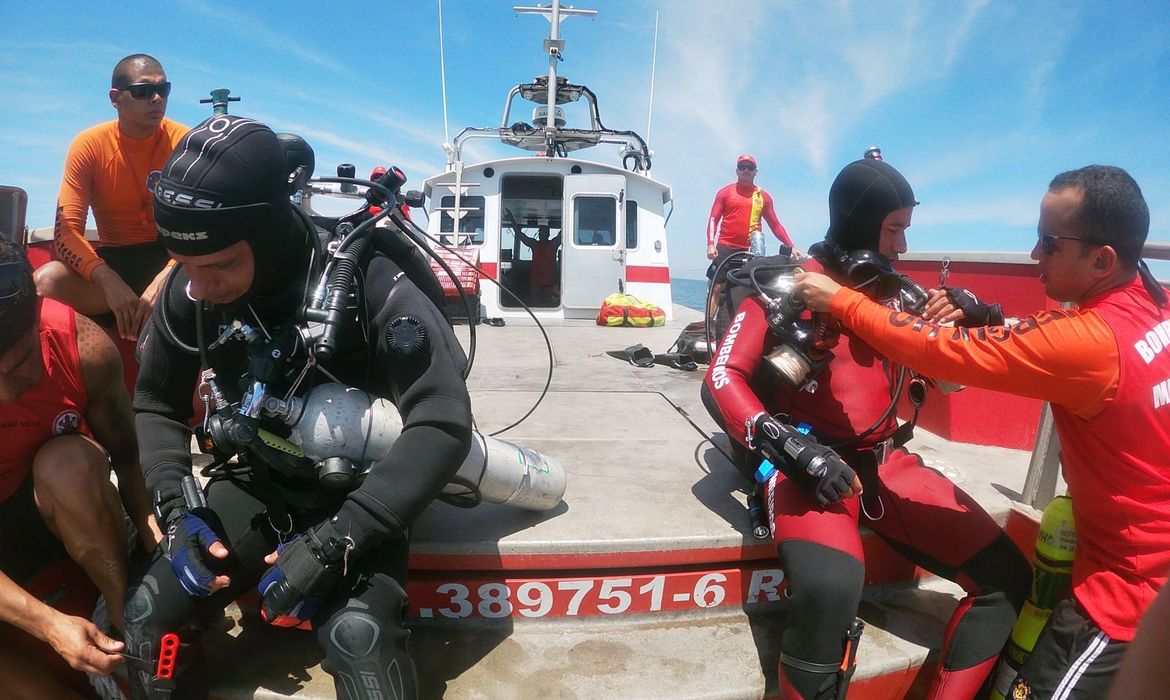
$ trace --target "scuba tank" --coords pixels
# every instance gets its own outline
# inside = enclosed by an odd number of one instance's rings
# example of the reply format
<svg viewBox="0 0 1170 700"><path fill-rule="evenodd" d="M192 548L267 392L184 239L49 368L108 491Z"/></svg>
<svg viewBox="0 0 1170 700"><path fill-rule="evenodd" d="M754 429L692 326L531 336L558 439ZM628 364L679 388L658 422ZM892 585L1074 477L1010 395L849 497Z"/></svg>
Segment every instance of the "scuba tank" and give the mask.
<svg viewBox="0 0 1170 700"><path fill-rule="evenodd" d="M361 390L327 382L312 388L304 397L292 400L282 418L290 427L288 442L314 463L321 483L328 488L345 491L354 487L358 478L391 449L402 429L401 416L392 402ZM474 505L481 501L509 505L533 511L547 511L559 504L566 489L566 473L559 463L531 449L473 431L471 449L457 472L439 497L455 505Z"/></svg>
<svg viewBox="0 0 1170 700"><path fill-rule="evenodd" d="M989 696L990 700L1004 700L1013 680L1031 652L1055 605L1069 586L1076 543L1075 527L1070 499L1067 495L1057 497L1044 508L1035 548L1033 580L1031 590L1004 650Z"/></svg>

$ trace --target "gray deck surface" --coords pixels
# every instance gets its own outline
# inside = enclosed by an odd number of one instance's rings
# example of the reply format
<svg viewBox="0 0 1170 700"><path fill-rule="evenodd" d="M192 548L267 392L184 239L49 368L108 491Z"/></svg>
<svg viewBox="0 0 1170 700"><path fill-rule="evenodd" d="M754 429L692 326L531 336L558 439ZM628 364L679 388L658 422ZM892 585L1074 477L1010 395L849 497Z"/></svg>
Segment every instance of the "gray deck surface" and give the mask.
<svg viewBox="0 0 1170 700"><path fill-rule="evenodd" d="M639 343L663 353L688 321L699 319L699 313L676 306L676 319L669 327L649 329L603 328L583 320L548 323L555 368L549 394L530 419L499 437L539 450L563 463L569 477L564 503L550 513L536 514L489 504L468 511L437 503L415 524L412 552L425 555L530 554L610 552L648 552L751 544L741 479L708 438L727 444L698 398L703 371L689 373L666 367L636 368L603 353ZM416 621L411 645L427 698L755 698L774 691L777 647L785 613L784 604L667 613L539 620ZM211 667L218 669L213 698L333 698L332 681L321 669L313 634L273 628L244 619L236 608L207 639ZM858 679L920 664L939 643L959 589L945 581L928 580L868 589L861 613L869 623L859 653ZM509 320L507 327L478 326L479 348L469 384L479 429L489 434L527 412L545 382L548 359L540 333L532 322ZM910 447L964 488L1002 521L1023 483L1028 461L1027 452L954 444L920 430ZM467 326L456 329L465 341Z"/></svg>
<svg viewBox="0 0 1170 700"><path fill-rule="evenodd" d="M501 554L646 551L701 547L737 547L748 532L742 480L718 448L727 449L727 441L698 398L705 367L693 373L662 366L638 368L604 353L640 343L657 353L666 351L685 324L702 316L696 311L676 306L674 322L666 327L645 329L599 327L588 321L562 321L546 326L553 346L554 371L549 393L530 418L498 437L532 448L560 461L570 477L562 506L545 515L489 504L468 511L437 502L416 524L413 535L413 552L440 554L472 553L488 547ZM478 326L478 351L468 384L479 430L489 434L511 423L530 408L547 378L548 359L541 335L531 319L510 320L505 328ZM1027 470L1028 452L952 443L919 429L909 447L979 500L990 513L1003 520L1012 496L1019 496ZM467 326L459 326L460 338L466 342Z"/></svg>

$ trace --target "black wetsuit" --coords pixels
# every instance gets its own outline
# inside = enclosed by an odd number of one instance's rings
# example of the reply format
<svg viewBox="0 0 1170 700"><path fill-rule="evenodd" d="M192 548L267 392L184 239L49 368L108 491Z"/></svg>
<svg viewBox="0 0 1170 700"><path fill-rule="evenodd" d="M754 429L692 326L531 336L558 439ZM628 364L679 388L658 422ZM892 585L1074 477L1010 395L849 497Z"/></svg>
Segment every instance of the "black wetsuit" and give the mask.
<svg viewBox="0 0 1170 700"><path fill-rule="evenodd" d="M340 335L340 348L333 360L321 365L340 382L392 400L401 414L404 429L386 457L374 465L356 490L334 494L322 488L313 472L298 476L267 469L272 486L261 489L253 476L212 480L206 497L220 524L214 525L231 554L224 561L203 557L213 571L231 576L231 586L204 599L186 594L159 547L145 567L132 575L127 598L127 652L137 657L156 660L160 635L176 631L186 643L197 620L213 614L254 586L268 567L262 558L278 546L277 527L299 533L334 516L337 529L351 535L356 545L344 581L311 618L325 657L323 667L334 676L338 698L356 698L377 683L386 697L417 697L414 667L406 651L407 632L402 625L406 599L404 589L410 525L446 485L470 449L471 405L461 373L466 360L450 327L435 305L386 257L374 255L357 279L363 301ZM144 473L150 492L175 486L191 469L189 424L193 415L192 399L201 369L200 358L180 348L171 338L192 346L196 343L195 304L184 294L188 276L179 268L166 299L160 301L139 348L141 366L134 403ZM212 307L203 313L206 344L211 344L234 319L276 334L291 322L302 299L305 281L303 276L269 298L245 298L226 307ZM249 369L246 343L232 339L210 351L208 357L229 400L239 400L241 375ZM208 675L198 644L180 649L175 698L206 698ZM396 355L387 338L387 325L406 316L425 328L426 343L414 354ZM146 698L141 680L146 668L130 664L135 692ZM317 369L309 374L311 384L333 381ZM164 305L174 336L160 331ZM273 493L280 494L278 508L272 508Z"/></svg>

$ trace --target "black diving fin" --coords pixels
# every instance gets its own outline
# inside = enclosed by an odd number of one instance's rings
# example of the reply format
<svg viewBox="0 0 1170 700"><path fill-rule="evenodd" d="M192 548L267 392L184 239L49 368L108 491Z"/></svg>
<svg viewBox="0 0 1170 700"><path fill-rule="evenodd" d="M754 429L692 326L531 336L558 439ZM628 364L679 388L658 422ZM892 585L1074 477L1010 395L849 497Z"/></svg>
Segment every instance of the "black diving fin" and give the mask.
<svg viewBox="0 0 1170 700"><path fill-rule="evenodd" d="M605 351L607 355L627 361L631 364L638 367L651 367L655 362L655 357L652 351L641 344L639 344L620 350Z"/></svg>
<svg viewBox="0 0 1170 700"><path fill-rule="evenodd" d="M691 354L674 352L670 353L657 354L652 357L655 364L664 365L686 371L694 371L698 369L698 366Z"/></svg>

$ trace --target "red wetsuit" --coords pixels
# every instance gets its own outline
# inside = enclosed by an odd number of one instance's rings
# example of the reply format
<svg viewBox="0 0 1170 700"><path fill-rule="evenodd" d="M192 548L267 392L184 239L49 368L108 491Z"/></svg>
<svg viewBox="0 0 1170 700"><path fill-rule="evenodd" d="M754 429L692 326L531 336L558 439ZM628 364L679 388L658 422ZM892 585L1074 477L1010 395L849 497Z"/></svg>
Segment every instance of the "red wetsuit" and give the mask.
<svg viewBox="0 0 1170 700"><path fill-rule="evenodd" d="M707 229L707 246L722 245L738 249L747 249L749 245L749 234L761 229L761 220L766 221L777 239L791 247L791 239L776 215L772 197L758 185L744 188L733 182L718 191L710 213Z"/></svg>
<svg viewBox="0 0 1170 700"><path fill-rule="evenodd" d="M40 339L44 374L41 381L15 402L0 404L0 476L0 502L9 498L30 474L34 455L49 440L60 435L88 431L84 418L89 403L81 370L74 313L71 308L50 299L44 299L41 313Z"/></svg>
<svg viewBox="0 0 1170 700"><path fill-rule="evenodd" d="M754 295L740 305L704 380L723 417L725 431L741 445L745 444L745 422L761 412L790 414L793 423L808 422L824 443L845 443L878 423L878 427L867 438L838 450L863 480L865 525L916 563L963 586L969 594L955 613L944 642L943 664L930 697L972 698L996 661L1011 625L1030 579L1026 561L993 520L973 499L938 472L924 467L921 458L900 448L883 456L872 449L893 435L898 423L892 414L879 423L893 397L896 367L858 336L844 329L830 363L815 378L815 390L794 390L775 377L763 358L775 348L777 340L768 328L762 302ZM839 663L843 632L856 613L864 581L864 558L858 526L863 500L854 497L822 508L806 487L780 473L766 484L766 501L792 596L793 621L782 637L782 652L815 664ZM1003 616L967 615L990 591L1001 591L993 604L1005 607ZM782 687L802 671L782 667ZM810 261L804 268L820 272L820 265ZM790 687L781 697L800 697ZM957 634L963 641L950 645ZM804 680L815 687L819 680Z"/></svg>

